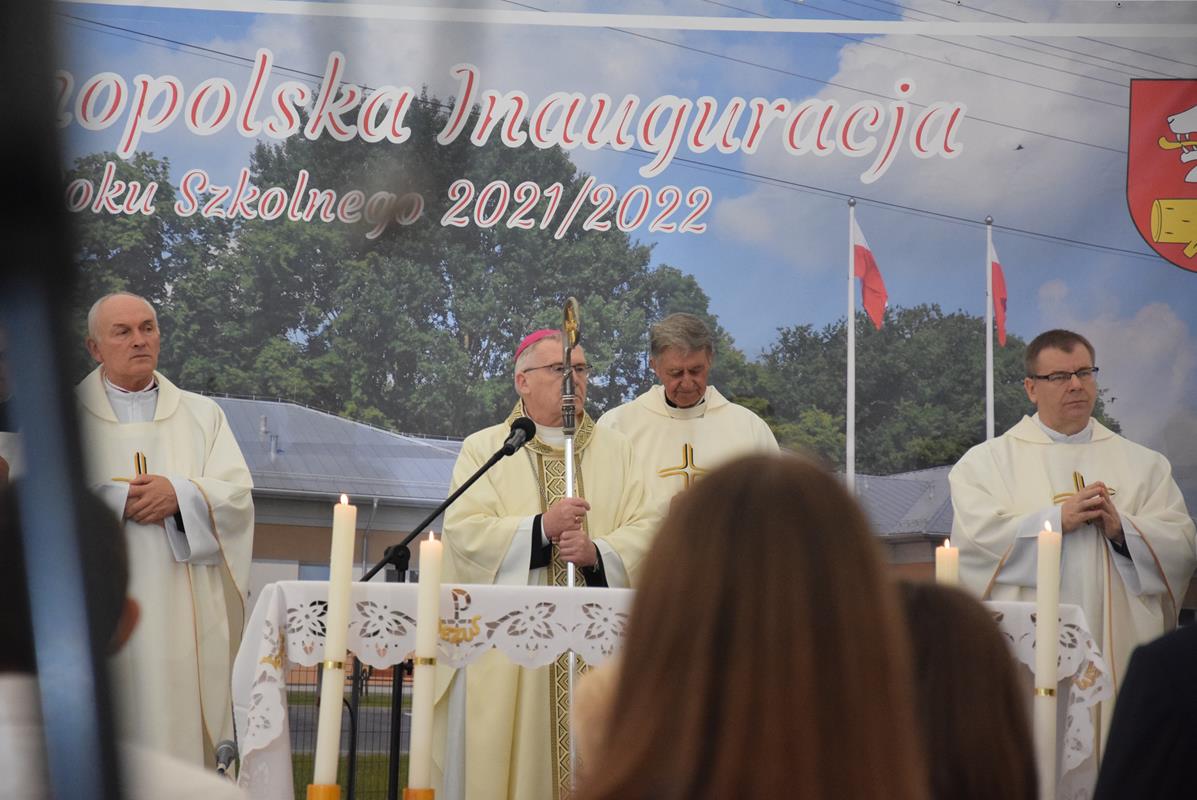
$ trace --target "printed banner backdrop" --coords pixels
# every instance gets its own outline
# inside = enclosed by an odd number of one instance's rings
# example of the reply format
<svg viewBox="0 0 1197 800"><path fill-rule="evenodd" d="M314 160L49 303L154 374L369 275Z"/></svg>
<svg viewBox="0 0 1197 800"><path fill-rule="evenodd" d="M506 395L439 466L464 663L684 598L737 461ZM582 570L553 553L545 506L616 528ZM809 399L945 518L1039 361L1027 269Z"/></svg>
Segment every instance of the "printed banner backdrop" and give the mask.
<svg viewBox="0 0 1197 800"><path fill-rule="evenodd" d="M59 115L69 155L66 198L80 225L81 306L102 291L127 287L159 302L165 336L162 369L192 390L278 396L411 433L462 435L502 418L511 402L510 353L524 331L559 322L563 298L578 296L588 357L597 367L587 404L595 415L651 383L644 355L647 324L677 309L704 314L721 332L714 383L768 418L784 444L810 448L843 465L845 336L850 266L849 197L889 297L879 331L865 314L856 281L858 472L882 474L949 463L984 436L986 216L1005 280L1007 346L995 347L997 426L1001 432L1029 409L1021 385L1021 346L1049 326L1077 329L1096 343L1103 393L1099 413L1131 438L1167 453L1192 504L1197 502L1197 215L1197 11L1192 4L810 0L496 3L444 7L420 4L246 3L234 11L92 3L60 5Z"/></svg>

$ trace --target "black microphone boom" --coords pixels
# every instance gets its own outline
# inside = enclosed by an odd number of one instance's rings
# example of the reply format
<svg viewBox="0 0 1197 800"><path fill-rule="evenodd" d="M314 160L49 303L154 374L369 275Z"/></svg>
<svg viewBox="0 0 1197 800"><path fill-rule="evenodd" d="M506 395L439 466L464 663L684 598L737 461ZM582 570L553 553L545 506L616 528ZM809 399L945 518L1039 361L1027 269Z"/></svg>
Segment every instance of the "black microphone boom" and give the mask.
<svg viewBox="0 0 1197 800"><path fill-rule="evenodd" d="M489 458L487 462L455 491L441 503L398 544L387 548L382 559L376 564L362 577L360 581L368 581L388 564L393 564L398 569L405 569L410 556L409 544L421 533L450 505L499 460L514 453L525 443L535 435L536 427L534 422L526 417L520 417L513 421L509 435L502 446Z"/></svg>

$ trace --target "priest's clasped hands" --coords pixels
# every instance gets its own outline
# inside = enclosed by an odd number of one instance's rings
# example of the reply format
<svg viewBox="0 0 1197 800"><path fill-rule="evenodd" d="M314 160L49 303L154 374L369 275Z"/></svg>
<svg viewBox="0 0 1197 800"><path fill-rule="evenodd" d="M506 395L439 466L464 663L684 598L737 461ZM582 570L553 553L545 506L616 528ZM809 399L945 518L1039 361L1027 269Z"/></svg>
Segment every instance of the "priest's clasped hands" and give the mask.
<svg viewBox="0 0 1197 800"><path fill-rule="evenodd" d="M1109 540L1118 544L1125 540L1120 516L1112 501L1108 487L1103 482L1096 482L1082 488L1065 500L1061 508L1061 526L1064 533L1070 533L1085 524L1094 524Z"/></svg>
<svg viewBox="0 0 1197 800"><path fill-rule="evenodd" d="M142 474L130 479L130 486L124 509L124 518L143 524L162 524L165 519L179 512L178 500L173 485L169 479L162 475Z"/></svg>
<svg viewBox="0 0 1197 800"><path fill-rule="evenodd" d="M549 540L557 546L562 559L581 567L591 567L597 563L597 551L582 523L586 513L590 508L590 504L582 498L562 498L551 505L541 518L542 531Z"/></svg>

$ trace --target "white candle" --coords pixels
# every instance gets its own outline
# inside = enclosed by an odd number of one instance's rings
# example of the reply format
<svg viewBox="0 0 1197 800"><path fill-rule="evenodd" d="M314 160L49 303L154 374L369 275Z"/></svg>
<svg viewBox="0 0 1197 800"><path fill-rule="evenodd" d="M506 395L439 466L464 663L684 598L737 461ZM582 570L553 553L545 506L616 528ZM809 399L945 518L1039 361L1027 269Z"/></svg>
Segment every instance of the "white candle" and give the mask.
<svg viewBox="0 0 1197 800"><path fill-rule="evenodd" d="M937 583L946 585L955 586L959 584L959 549L951 547L950 539L945 539L942 545L935 550L935 574Z"/></svg>
<svg viewBox="0 0 1197 800"><path fill-rule="evenodd" d="M439 637L439 608L443 544L430 533L428 539L420 544L416 643L413 681L412 721L408 787L412 789L431 789L432 760L431 754L435 676L435 662Z"/></svg>
<svg viewBox="0 0 1197 800"><path fill-rule="evenodd" d="M1036 598L1037 608L1035 659L1034 735L1040 782L1040 800L1054 800L1056 791L1057 699L1055 694L1057 687L1058 628L1060 571L1062 536L1053 530L1046 520L1038 538Z"/></svg>
<svg viewBox="0 0 1197 800"><path fill-rule="evenodd" d="M348 498L342 494L340 504L334 504L328 604L325 619L325 648L313 783L317 785L332 785L337 783L336 774L339 757L344 679L344 663L350 602L351 577L356 523L356 507L348 504Z"/></svg>

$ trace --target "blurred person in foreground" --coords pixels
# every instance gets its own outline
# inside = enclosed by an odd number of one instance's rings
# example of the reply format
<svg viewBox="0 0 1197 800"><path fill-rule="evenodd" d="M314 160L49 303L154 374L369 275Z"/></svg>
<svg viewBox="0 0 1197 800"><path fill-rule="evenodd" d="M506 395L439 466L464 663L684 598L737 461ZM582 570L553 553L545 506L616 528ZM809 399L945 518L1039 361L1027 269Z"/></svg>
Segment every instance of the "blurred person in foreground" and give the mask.
<svg viewBox="0 0 1197 800"><path fill-rule="evenodd" d="M7 364L7 355L8 345L4 328L0 325L0 487L20 476L22 465L20 441L11 412L11 382L8 375Z"/></svg>
<svg viewBox="0 0 1197 800"><path fill-rule="evenodd" d="M5 610L0 616L0 678L0 796L6 800L51 800L43 739L44 735L26 575L14 492L0 484L0 543L6 556L0 560L0 604ZM125 542L110 511L93 495L83 494L81 519L87 520L94 547L92 564L98 587L89 598L102 635L115 653L135 630L140 612L137 602L127 596L128 572ZM118 748L125 796L131 800L242 800L246 796L229 781L199 767L139 745L122 742Z"/></svg>
<svg viewBox="0 0 1197 800"><path fill-rule="evenodd" d="M917 735L907 635L900 607L863 513L834 476L798 456L757 456L736 460L704 477L701 490L678 495L646 560L622 652L620 672L578 794L579 800L772 800L793 796L809 800L903 800L927 797L923 755ZM753 558L726 558L737 543L750 544Z"/></svg>
<svg viewBox="0 0 1197 800"><path fill-rule="evenodd" d="M989 610L964 591L931 583L903 582L898 586L909 626L913 654L916 707L929 771L932 800L1037 800L1038 789L1028 708L1029 693L1018 680L1017 664Z"/></svg>
<svg viewBox="0 0 1197 800"><path fill-rule="evenodd" d="M1196 793L1192 764L1197 753L1197 685L1193 672L1197 659L1197 625L1190 624L1137 648L1132 655L1113 717L1093 800L1117 800L1121 798L1168 798L1191 797Z"/></svg>

